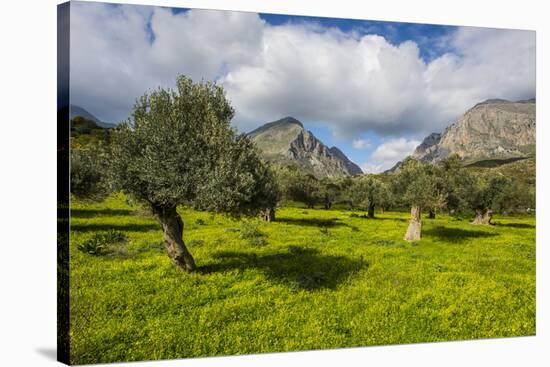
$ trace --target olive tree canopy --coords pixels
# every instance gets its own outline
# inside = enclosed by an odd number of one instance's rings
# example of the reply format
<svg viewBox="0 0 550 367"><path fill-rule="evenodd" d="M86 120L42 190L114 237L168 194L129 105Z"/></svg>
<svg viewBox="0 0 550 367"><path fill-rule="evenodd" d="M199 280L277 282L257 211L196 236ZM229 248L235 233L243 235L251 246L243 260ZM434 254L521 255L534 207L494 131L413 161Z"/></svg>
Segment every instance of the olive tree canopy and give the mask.
<svg viewBox="0 0 550 367"><path fill-rule="evenodd" d="M374 175L368 175L366 176L362 176L353 179L352 185L348 188L347 193L348 199L353 208L367 208L369 218L374 218L375 214L375 207L384 205L389 199L388 186Z"/></svg>
<svg viewBox="0 0 550 367"><path fill-rule="evenodd" d="M200 209L237 215L244 214L254 214L276 204L277 192L273 177L268 167L260 158L253 144L247 136L237 134L230 124L234 112L221 87L211 82L196 83L184 76L178 76L175 89L158 89L144 95L137 100L133 110L132 119L120 125L113 134L111 174L114 186L141 202L149 205L163 227L165 244L169 256L176 265L187 270L195 270L195 261L187 250L182 239L183 222L176 210L177 205L184 205Z"/></svg>

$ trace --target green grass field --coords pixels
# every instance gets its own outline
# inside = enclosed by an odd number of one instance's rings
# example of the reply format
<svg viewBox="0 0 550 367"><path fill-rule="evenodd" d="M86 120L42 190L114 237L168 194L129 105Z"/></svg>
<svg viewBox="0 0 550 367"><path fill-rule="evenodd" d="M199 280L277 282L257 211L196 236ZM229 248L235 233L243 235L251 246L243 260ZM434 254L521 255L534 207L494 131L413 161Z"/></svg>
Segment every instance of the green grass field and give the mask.
<svg viewBox="0 0 550 367"><path fill-rule="evenodd" d="M184 273L172 265L162 246L160 224L138 207L129 206L122 196L114 196L101 203L73 203L71 214L71 361L76 364L334 348L389 344L529 335L535 335L535 216L495 217L493 227L479 227L441 214L434 220L424 219L423 240L412 244L402 241L408 222L408 213L377 213L378 219L362 218L363 213L340 210L285 208L277 210L277 221L270 223L260 223L259 228L265 235L260 242L242 238L243 222L219 215L182 209L185 241L201 269L201 273ZM129 237L126 242L113 246L109 255L94 256L77 249L97 231L122 230Z"/></svg>

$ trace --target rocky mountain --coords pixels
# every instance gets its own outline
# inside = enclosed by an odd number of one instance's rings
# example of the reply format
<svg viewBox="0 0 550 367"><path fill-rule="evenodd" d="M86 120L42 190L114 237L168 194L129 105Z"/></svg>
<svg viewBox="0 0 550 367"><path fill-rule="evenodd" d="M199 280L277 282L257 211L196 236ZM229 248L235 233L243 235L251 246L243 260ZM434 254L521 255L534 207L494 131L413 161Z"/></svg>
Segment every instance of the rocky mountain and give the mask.
<svg viewBox="0 0 550 367"><path fill-rule="evenodd" d="M116 125L109 123L103 122L101 121L92 114L83 108L77 105L72 105L71 103L70 108L69 119L72 120L76 117L78 116L82 117L87 120L92 121L97 125L100 127L105 128L112 128L116 126Z"/></svg>
<svg viewBox="0 0 550 367"><path fill-rule="evenodd" d="M305 129L301 122L292 117L286 117L279 120L268 123L252 131L248 134L268 161L285 165L295 165L306 171L311 173L318 177L339 177L350 176L362 173L361 169L347 158L344 153L335 147L329 148L320 141L309 131Z"/></svg>
<svg viewBox="0 0 550 367"><path fill-rule="evenodd" d="M431 154L432 152L440 141L441 139L441 134L437 133L433 133L429 135L422 141L422 142L415 150L413 154L414 157L418 157L419 158Z"/></svg>
<svg viewBox="0 0 550 367"><path fill-rule="evenodd" d="M467 163L485 160L505 160L513 158L523 158L533 155L535 151L536 132L536 103L535 99L513 102L500 99L491 99L476 105L465 113L458 121L451 125L441 134L434 133L429 135L415 150L412 157L429 162L436 162L451 154L458 154Z"/></svg>
<svg viewBox="0 0 550 367"><path fill-rule="evenodd" d="M350 174L351 175L359 175L363 173L360 167L349 159L340 149L335 146L334 146L329 149L329 150L333 155L335 157L342 161Z"/></svg>

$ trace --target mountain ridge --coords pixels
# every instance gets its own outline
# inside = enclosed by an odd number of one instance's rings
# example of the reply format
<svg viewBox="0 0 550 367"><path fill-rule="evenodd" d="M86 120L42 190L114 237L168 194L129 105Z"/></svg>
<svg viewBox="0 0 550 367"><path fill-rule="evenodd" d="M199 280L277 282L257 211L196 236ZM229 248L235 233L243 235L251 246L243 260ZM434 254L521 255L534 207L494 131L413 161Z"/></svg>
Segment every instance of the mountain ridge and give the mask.
<svg viewBox="0 0 550 367"><path fill-rule="evenodd" d="M93 122L100 127L105 128L112 128L116 127L116 125L111 123L104 122L100 120L95 116L84 108L77 105L71 104L69 110L69 119L72 120L76 117L79 116L84 118Z"/></svg>
<svg viewBox="0 0 550 367"><path fill-rule="evenodd" d="M248 133L259 149L263 157L270 162L285 165L294 165L318 177L342 177L362 174L361 168L351 161L341 150L336 147L329 148L310 131L306 129L300 121L292 117L289 116L267 123Z"/></svg>
<svg viewBox="0 0 550 367"><path fill-rule="evenodd" d="M464 113L457 121L446 128L441 134L433 133L427 136L415 150L412 156L422 161L434 163L452 154L457 154L467 163L483 160L499 159L522 158L528 157L534 153L536 134L536 99L531 99L516 101L510 101L502 99L489 99L475 105Z"/></svg>

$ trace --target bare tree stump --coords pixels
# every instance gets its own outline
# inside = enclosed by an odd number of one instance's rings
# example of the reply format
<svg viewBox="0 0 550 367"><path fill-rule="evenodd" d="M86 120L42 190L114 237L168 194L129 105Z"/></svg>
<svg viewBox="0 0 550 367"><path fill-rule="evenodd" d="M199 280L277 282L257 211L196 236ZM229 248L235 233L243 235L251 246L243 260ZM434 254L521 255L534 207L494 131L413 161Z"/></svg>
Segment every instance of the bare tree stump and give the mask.
<svg viewBox="0 0 550 367"><path fill-rule="evenodd" d="M265 221L270 222L274 220L275 220L275 209L273 208L267 208L260 212L260 218Z"/></svg>
<svg viewBox="0 0 550 367"><path fill-rule="evenodd" d="M471 224L478 225L491 225L492 215L492 210L488 209L484 209L482 210L478 209L477 211L476 209L476 216L472 222L471 223Z"/></svg>
<svg viewBox="0 0 550 367"><path fill-rule="evenodd" d="M413 205L411 208L411 216L408 228L403 240L411 242L421 240L421 231L422 227L421 216L421 210L419 206Z"/></svg>

